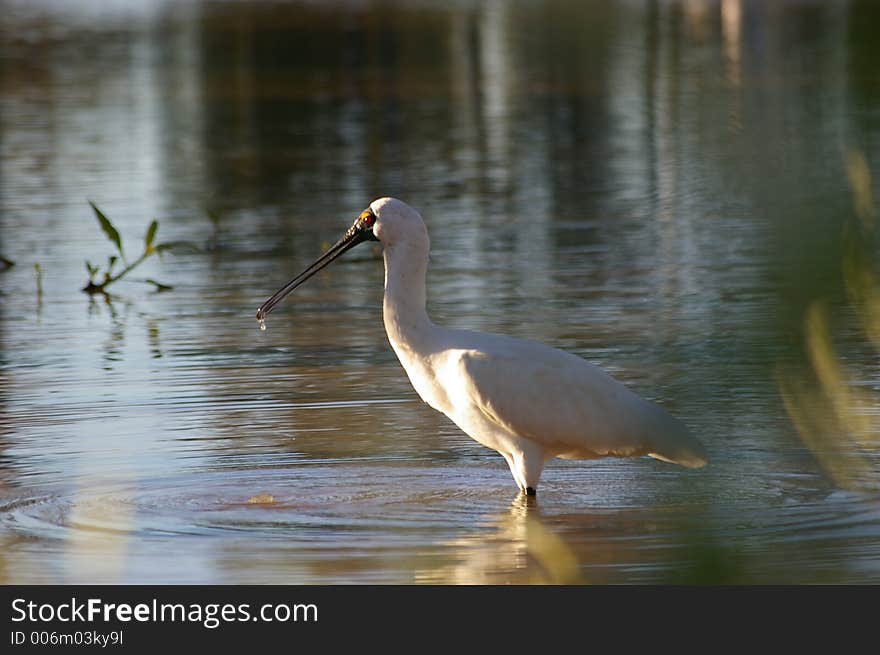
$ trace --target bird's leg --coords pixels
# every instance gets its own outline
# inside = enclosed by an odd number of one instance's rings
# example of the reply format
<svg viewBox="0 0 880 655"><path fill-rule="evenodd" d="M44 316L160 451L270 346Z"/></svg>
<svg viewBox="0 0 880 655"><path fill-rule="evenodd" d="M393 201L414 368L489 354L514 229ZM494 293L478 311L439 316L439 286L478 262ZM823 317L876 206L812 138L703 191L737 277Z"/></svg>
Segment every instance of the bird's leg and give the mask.
<svg viewBox="0 0 880 655"><path fill-rule="evenodd" d="M507 453L501 453L507 462L514 480L522 493L526 493L526 485L523 479L520 475L519 469L512 455Z"/></svg>
<svg viewBox="0 0 880 655"><path fill-rule="evenodd" d="M519 480L522 491L528 496L535 496L539 480L546 460L544 451L542 447L531 442L526 442L522 444L522 450L518 452L514 452L512 456L513 464L511 468L515 466L518 474L514 476Z"/></svg>
<svg viewBox="0 0 880 655"><path fill-rule="evenodd" d="M521 450L510 453L501 452L509 466L513 477L521 492L527 496L536 496L537 485L545 463L545 454L542 448L532 443L526 443Z"/></svg>

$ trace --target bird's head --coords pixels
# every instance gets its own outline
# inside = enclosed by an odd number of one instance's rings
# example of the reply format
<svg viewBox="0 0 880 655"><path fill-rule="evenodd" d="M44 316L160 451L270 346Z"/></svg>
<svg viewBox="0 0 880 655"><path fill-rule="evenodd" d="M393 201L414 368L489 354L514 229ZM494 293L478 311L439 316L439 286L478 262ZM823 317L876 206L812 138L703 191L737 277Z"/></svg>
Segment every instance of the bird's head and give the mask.
<svg viewBox="0 0 880 655"><path fill-rule="evenodd" d="M362 211L341 238L301 273L289 282L271 297L258 309L256 316L262 325L267 315L294 289L348 250L365 241L380 241L386 248L400 242L417 243L427 246L428 242L427 232L423 220L417 211L405 203L395 198L383 197L372 202L369 207Z"/></svg>
<svg viewBox="0 0 880 655"><path fill-rule="evenodd" d="M385 247L403 241L415 241L420 242L427 239L427 232L421 216L416 210L402 201L395 198L385 197L373 201L365 212L371 212L375 218L373 229L374 238L380 241Z"/></svg>

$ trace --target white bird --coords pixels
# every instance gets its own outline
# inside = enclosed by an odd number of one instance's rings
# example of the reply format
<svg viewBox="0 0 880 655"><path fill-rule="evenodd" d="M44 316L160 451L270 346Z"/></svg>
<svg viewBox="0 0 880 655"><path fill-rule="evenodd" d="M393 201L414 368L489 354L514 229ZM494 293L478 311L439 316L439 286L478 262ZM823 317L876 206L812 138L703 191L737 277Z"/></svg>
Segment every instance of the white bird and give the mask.
<svg viewBox="0 0 880 655"><path fill-rule="evenodd" d="M368 240L380 241L384 247L385 281L383 316L388 339L417 393L431 407L443 413L473 439L503 455L521 492L534 496L545 462L552 457L586 459L610 456L633 457L645 455L690 467L702 467L707 461L705 449L681 422L658 406L642 398L594 365L575 355L536 342L487 333L447 329L432 323L426 312L426 273L430 242L425 224L417 211L400 200L385 197L370 203L339 241L262 305L256 314L262 329L267 315L289 292L353 246Z"/></svg>

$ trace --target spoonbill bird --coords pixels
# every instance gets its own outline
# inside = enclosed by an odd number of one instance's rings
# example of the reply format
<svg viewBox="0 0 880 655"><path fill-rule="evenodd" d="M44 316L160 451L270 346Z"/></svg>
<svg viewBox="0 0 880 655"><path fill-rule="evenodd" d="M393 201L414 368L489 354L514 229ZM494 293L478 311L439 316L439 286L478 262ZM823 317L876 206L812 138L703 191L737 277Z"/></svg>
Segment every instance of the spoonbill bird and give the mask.
<svg viewBox="0 0 880 655"><path fill-rule="evenodd" d="M386 197L376 200L362 212L341 239L261 306L256 315L262 329L267 315L291 291L349 249L364 241L380 241L384 248L385 278L383 317L388 339L417 393L428 405L443 413L474 440L503 455L521 492L534 496L545 462L552 457L586 459L610 456L633 457L645 455L690 467L702 467L707 461L704 447L681 422L659 407L637 395L597 367L578 356L536 342L487 333L447 329L436 325L427 317L425 281L430 241L424 222L417 211L400 200Z"/></svg>

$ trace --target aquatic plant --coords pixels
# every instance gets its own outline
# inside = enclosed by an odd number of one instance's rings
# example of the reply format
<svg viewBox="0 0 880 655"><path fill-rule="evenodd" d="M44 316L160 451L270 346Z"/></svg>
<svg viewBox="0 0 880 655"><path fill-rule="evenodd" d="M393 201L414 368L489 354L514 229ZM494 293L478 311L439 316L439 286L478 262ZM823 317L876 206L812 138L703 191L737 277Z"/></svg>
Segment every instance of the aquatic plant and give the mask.
<svg viewBox="0 0 880 655"><path fill-rule="evenodd" d="M109 255L105 269L93 264L88 259L85 263L88 274L88 282L81 290L91 295L106 293L106 288L124 277L131 271L152 256L157 255L161 256L163 252L185 245L192 246L183 242L172 242L156 243L156 235L159 224L155 218L148 226L144 237L142 253L130 263L125 254L121 235L113 223L93 202L89 201L102 231L115 248L118 253ZM157 292L171 290L173 287L150 278L139 280L153 286ZM121 268L116 268L121 262Z"/></svg>
<svg viewBox="0 0 880 655"><path fill-rule="evenodd" d="M832 316L827 299L815 298L807 307L804 318L805 349L808 356L808 371L780 368L778 376L779 387L785 407L800 437L832 479L843 488L876 490L875 459L880 443L880 415L876 411L880 398L871 385L858 382L863 377L835 347L832 331ZM863 153L852 149L847 154L846 168L853 197L853 212L843 223L843 279L851 313L859 323L862 343L880 354L880 276L875 269L875 228L877 213L873 197L870 171ZM850 334L857 332L851 325Z"/></svg>
<svg viewBox="0 0 880 655"><path fill-rule="evenodd" d="M42 268L40 263L36 262L33 266L35 275L36 283L37 298L38 302L41 302L43 294L42 273Z"/></svg>

